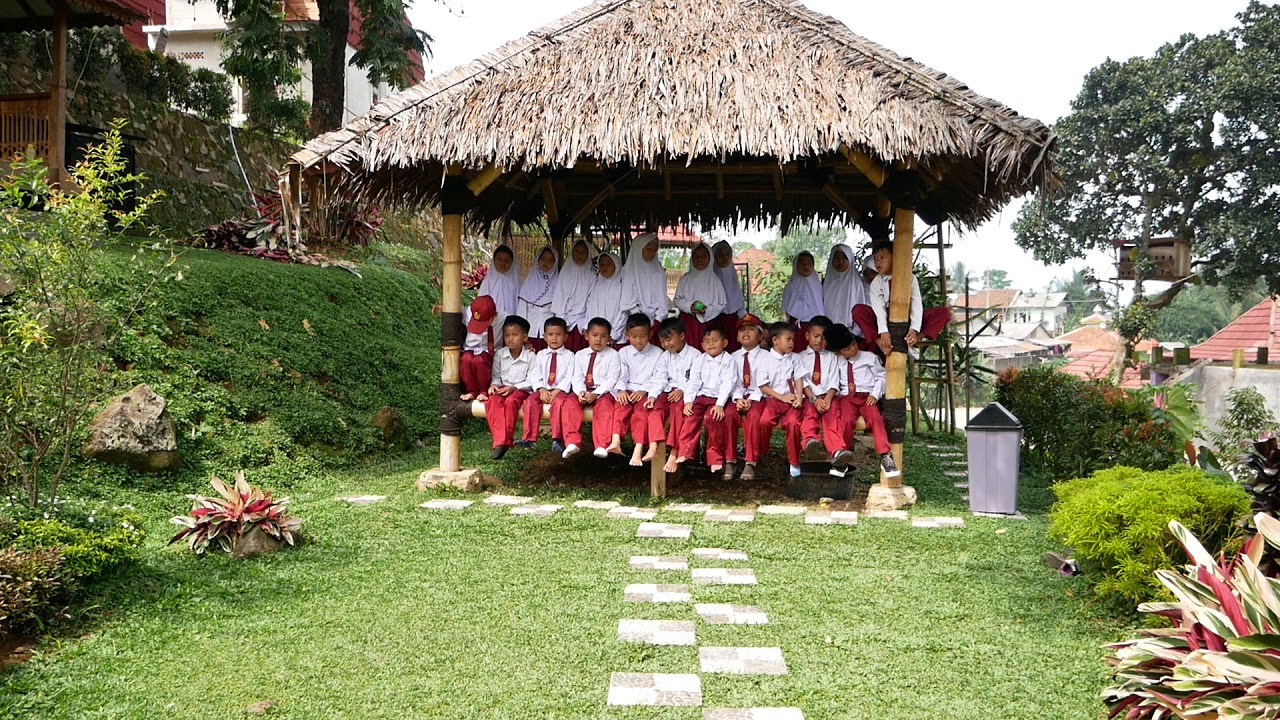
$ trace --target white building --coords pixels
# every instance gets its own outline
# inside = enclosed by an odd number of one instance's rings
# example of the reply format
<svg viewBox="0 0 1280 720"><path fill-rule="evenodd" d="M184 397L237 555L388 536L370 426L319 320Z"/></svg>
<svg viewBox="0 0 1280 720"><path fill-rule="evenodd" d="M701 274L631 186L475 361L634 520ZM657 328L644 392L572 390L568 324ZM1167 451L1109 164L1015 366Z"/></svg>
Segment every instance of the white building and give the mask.
<svg viewBox="0 0 1280 720"><path fill-rule="evenodd" d="M1052 337L1061 334L1069 308L1066 302L1066 293L1037 293L1028 291L1019 293L1008 306L1006 317L1009 322L1019 324L1042 324Z"/></svg>

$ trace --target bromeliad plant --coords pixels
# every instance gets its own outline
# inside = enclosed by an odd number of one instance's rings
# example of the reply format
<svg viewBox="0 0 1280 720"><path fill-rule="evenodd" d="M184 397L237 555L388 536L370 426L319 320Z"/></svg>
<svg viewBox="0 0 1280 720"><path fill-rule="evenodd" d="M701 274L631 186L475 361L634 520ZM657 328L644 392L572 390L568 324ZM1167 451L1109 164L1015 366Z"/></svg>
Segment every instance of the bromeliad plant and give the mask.
<svg viewBox="0 0 1280 720"><path fill-rule="evenodd" d="M1158 579L1175 597L1177 602L1145 603L1138 609L1171 619L1176 627L1143 630L1140 638L1111 645L1115 684L1102 693L1111 717L1122 717L1126 720L1177 718L1280 718L1280 581L1262 572L1258 565L1265 546L1280 547L1280 521L1261 512L1253 519L1259 533L1249 539L1234 560L1215 560L1186 528L1174 520L1169 526L1193 563L1183 572L1158 570Z"/></svg>
<svg viewBox="0 0 1280 720"><path fill-rule="evenodd" d="M216 476L209 481L221 497L193 496L195 503L190 515L173 517L171 522L184 528L169 540L169 545L187 537L191 549L202 555L212 544L226 552L232 552L236 544L241 538L257 529L274 539L294 545L299 536L301 520L287 515L286 508L289 498L274 499L269 491L251 487L245 480L242 470L235 477L234 487L229 487Z"/></svg>

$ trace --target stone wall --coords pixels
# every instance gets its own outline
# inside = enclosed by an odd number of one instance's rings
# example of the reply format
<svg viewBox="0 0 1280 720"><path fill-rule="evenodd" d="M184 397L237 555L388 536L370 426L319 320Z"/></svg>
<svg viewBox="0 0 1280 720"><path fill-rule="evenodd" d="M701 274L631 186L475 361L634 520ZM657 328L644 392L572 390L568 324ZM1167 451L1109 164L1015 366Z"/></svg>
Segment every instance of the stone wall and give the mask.
<svg viewBox="0 0 1280 720"><path fill-rule="evenodd" d="M1237 370L1228 365L1204 365L1192 367L1168 381L1172 383L1189 383L1197 387L1196 398L1202 403L1201 410L1202 417L1209 428L1215 431L1220 430L1219 423L1229 410L1226 397L1231 390L1241 387L1252 387L1264 397L1267 409L1280 418L1280 367L1251 365Z"/></svg>

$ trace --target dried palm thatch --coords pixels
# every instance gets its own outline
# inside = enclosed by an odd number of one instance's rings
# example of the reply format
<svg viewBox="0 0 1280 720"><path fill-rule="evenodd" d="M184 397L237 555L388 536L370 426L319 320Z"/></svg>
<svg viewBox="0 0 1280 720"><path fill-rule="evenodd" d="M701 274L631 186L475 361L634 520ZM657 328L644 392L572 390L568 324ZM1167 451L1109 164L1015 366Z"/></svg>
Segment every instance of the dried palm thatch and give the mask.
<svg viewBox="0 0 1280 720"><path fill-rule="evenodd" d="M604 225L747 222L851 222L905 188L932 211L972 226L988 218L1009 199L1056 181L1050 166L1054 137L1046 126L972 92L961 83L854 34L838 21L785 0L601 0L476 60L391 97L343 127L312 140L289 160L293 167L322 178L327 192L385 202L437 202L449 167L460 168L478 196L468 206L472 223L529 222L546 213L550 219Z"/></svg>

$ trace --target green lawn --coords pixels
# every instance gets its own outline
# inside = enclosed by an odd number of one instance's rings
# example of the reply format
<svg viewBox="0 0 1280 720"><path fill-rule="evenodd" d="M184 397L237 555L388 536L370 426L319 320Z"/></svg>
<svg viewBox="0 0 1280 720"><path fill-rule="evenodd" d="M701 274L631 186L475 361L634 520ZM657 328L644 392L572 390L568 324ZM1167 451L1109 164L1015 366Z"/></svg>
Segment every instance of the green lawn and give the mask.
<svg viewBox="0 0 1280 720"><path fill-rule="evenodd" d="M412 490L413 479L433 458L424 454L321 480L306 480L290 491L311 541L296 551L239 563L223 556L196 559L183 548L162 546L170 531L166 518L188 505L179 493L131 495L150 518L148 547L140 569L110 582L98 611L59 641L48 641L34 660L0 676L0 716L19 718L241 718L256 701L276 702L269 716L291 718L701 718L700 709L606 708L607 686L612 671L696 673L696 648L653 648L616 642L617 621L624 618L695 618L691 607L623 603L621 590L629 582L687 581L627 569L632 554L683 554L697 546L746 550L760 583L754 587L693 587L695 601L756 603L770 614L766 626L697 626L700 645L781 646L791 673L778 678L703 676L705 707L799 706L808 718L902 719L1099 718L1105 671L1101 646L1118 631L1092 616L1083 584L1054 577L1040 563L1046 522L1034 514L1027 523L972 519L960 530L926 530L889 520L864 520L858 527L806 526L798 517L760 517L752 524L711 524L692 516L660 512L658 521L694 522L692 541L635 539L636 520L606 520L602 512L567 508L551 518L517 518L481 504L459 512L421 510L415 505L437 495ZM912 448L909 467L925 501L916 514L962 514L958 495L918 446ZM333 499L344 493L386 494L389 499L371 507L352 507ZM486 450L475 437L467 441L467 458L477 463ZM539 496L571 505L576 496ZM498 467L519 470L517 458Z"/></svg>

